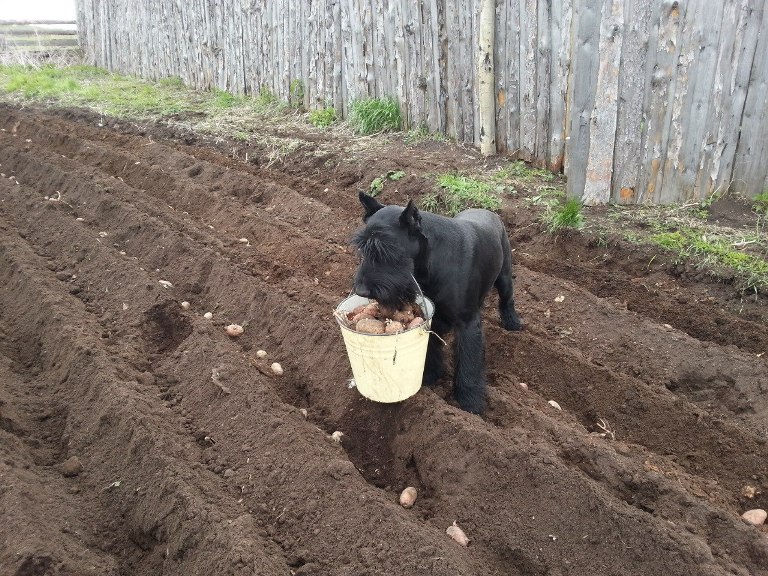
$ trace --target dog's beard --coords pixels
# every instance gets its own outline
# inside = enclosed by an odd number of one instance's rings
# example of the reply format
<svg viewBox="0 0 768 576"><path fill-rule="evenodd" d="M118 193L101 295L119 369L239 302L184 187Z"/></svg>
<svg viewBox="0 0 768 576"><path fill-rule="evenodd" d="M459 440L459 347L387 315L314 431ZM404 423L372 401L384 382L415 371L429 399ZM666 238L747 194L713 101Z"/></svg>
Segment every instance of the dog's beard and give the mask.
<svg viewBox="0 0 768 576"><path fill-rule="evenodd" d="M370 292L371 298L379 302L384 308L397 309L408 303L414 302L416 294L414 282L410 275L401 270L393 271L391 270L386 273L377 273L368 275L364 278L365 284L368 288Z"/></svg>

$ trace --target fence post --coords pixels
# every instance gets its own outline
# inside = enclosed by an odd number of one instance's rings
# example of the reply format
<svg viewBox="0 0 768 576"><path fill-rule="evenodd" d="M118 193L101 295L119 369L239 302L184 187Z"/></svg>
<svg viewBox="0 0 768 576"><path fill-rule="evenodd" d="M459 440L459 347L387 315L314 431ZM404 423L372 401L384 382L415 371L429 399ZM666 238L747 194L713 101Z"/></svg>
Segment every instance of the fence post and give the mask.
<svg viewBox="0 0 768 576"><path fill-rule="evenodd" d="M479 24L478 81L478 90L480 133L480 145L481 153L485 156L490 156L496 154L496 125L495 102L494 56L493 52L495 21L495 0L481 0Z"/></svg>

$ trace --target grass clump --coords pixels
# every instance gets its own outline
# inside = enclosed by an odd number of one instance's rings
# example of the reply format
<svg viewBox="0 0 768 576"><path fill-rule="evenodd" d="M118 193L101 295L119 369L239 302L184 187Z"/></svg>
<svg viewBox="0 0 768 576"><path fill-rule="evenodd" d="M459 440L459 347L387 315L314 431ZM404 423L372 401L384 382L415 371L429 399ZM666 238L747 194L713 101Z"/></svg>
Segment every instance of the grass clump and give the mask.
<svg viewBox="0 0 768 576"><path fill-rule="evenodd" d="M438 132L430 132L426 126L421 126L421 127L408 131L404 138L404 142L406 145L415 146L427 141L442 142L448 142L450 139L445 134Z"/></svg>
<svg viewBox="0 0 768 576"><path fill-rule="evenodd" d="M565 230L577 230L582 228L584 224L584 216L582 211L583 205L579 199L575 198L569 198L565 202L548 205L541 218L549 234L555 234Z"/></svg>
<svg viewBox="0 0 768 576"><path fill-rule="evenodd" d="M752 210L758 214L768 216L768 190L759 194L752 199Z"/></svg>
<svg viewBox="0 0 768 576"><path fill-rule="evenodd" d="M399 180L405 176L405 172L398 170L389 170L387 173L375 178L371 183L369 187L369 194L375 197L383 191L384 183L388 180L395 181Z"/></svg>
<svg viewBox="0 0 768 576"><path fill-rule="evenodd" d="M353 101L350 106L349 122L355 131L364 135L390 131L397 131L401 129L402 120L399 103L392 97L375 98Z"/></svg>
<svg viewBox="0 0 768 576"><path fill-rule="evenodd" d="M289 86L289 102L290 106L297 109L303 107L305 93L304 82L300 79L294 79Z"/></svg>
<svg viewBox="0 0 768 576"><path fill-rule="evenodd" d="M179 77L165 78L154 82L112 73L102 69L78 64L55 66L29 60L31 63L0 65L0 99L15 102L33 102L51 105L85 107L104 115L125 119L158 121L162 119L184 122L189 129L245 140L244 134L256 123L275 117L286 106L265 86L256 97L235 95L223 90L215 89L209 92L202 92L187 88Z"/></svg>
<svg viewBox="0 0 768 576"><path fill-rule="evenodd" d="M502 202L501 198L490 183L463 175L450 173L440 175L436 178L441 191L427 194L422 197L421 204L425 210L442 213L450 216L454 216L463 210L469 208L482 208L490 210L497 210L501 208Z"/></svg>
<svg viewBox="0 0 768 576"><path fill-rule="evenodd" d="M760 291L768 288L768 261L756 255L737 250L730 241L715 237L710 237L691 229L681 229L674 231L663 231L650 236L649 241L670 251L676 253L678 262L690 261L699 268L719 269L724 267L733 271L744 283L744 291Z"/></svg>
<svg viewBox="0 0 768 576"><path fill-rule="evenodd" d="M320 128L326 128L337 122L337 115L336 110L332 107L326 107L321 109L310 112L309 117L309 122L314 126Z"/></svg>
<svg viewBox="0 0 768 576"><path fill-rule="evenodd" d="M496 171L493 176L495 179L503 181L512 180L527 182L536 180L550 182L555 179L555 174L545 169L535 168L529 167L523 160L518 160Z"/></svg>

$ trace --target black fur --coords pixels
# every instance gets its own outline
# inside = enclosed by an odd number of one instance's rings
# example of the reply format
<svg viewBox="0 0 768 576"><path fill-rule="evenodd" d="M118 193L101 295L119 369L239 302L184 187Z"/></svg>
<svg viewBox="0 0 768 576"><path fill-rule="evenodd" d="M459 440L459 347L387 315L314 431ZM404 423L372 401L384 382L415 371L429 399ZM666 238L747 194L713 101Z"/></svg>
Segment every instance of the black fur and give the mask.
<svg viewBox="0 0 768 576"><path fill-rule="evenodd" d="M417 290L412 277L416 279L425 295L435 303L435 313L431 328L440 337L455 329L454 396L463 410L480 414L485 408L485 345L481 322L481 306L490 289L495 286L499 295L499 311L504 329L519 330L523 326L514 308L511 267L511 252L505 228L497 215L487 210L469 209L452 218L418 210L411 201L405 208L393 205L385 206L361 191L360 200L365 210L363 220L365 224L354 236L353 241L362 258L354 280L355 292L361 296L374 299L389 307L413 300ZM430 337L423 383L428 386L433 385L444 373L442 342L433 333Z"/></svg>

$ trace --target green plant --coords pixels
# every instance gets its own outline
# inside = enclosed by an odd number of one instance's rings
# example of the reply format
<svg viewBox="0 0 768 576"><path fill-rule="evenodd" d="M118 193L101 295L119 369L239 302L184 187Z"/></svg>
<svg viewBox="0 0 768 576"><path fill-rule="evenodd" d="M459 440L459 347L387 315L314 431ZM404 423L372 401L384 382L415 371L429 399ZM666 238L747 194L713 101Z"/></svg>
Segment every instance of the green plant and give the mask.
<svg viewBox="0 0 768 576"><path fill-rule="evenodd" d="M559 188L552 186L541 186L535 191L537 192L534 196L526 198L524 201L529 204L539 206L552 207L558 204L565 196L565 191Z"/></svg>
<svg viewBox="0 0 768 576"><path fill-rule="evenodd" d="M398 180L405 176L405 172L401 171L390 170L385 174L375 178L371 183L369 187L370 194L374 196L378 195L383 190L384 184L387 179L394 181Z"/></svg>
<svg viewBox="0 0 768 576"><path fill-rule="evenodd" d="M426 141L444 142L448 142L449 138L441 132L430 132L426 126L421 126L418 128L408 131L403 140L406 145L416 145Z"/></svg>
<svg viewBox="0 0 768 576"><path fill-rule="evenodd" d="M295 108L299 108L303 106L305 91L303 81L300 79L295 79L290 83L289 90L289 105Z"/></svg>
<svg viewBox="0 0 768 576"><path fill-rule="evenodd" d="M392 96L360 100L356 100L351 103L349 121L354 130L361 134L370 134L388 131L395 131L400 130L402 123L399 103Z"/></svg>
<svg viewBox="0 0 768 576"><path fill-rule="evenodd" d="M570 198L563 203L548 206L541 218L546 227L548 233L553 234L568 229L579 229L583 227L584 221L584 216L582 212L583 204L578 198Z"/></svg>
<svg viewBox="0 0 768 576"><path fill-rule="evenodd" d="M760 214L768 215L768 190L756 195L753 199L752 210L757 213Z"/></svg>
<svg viewBox="0 0 768 576"><path fill-rule="evenodd" d="M649 241L675 253L678 262L690 261L699 268L709 268L726 267L734 271L744 282L745 290L760 290L768 286L768 262L763 258L736 249L734 244L726 240L704 234L691 229L683 228L675 231L667 231L656 233L650 237Z"/></svg>
<svg viewBox="0 0 768 576"><path fill-rule="evenodd" d="M182 79L177 76L162 78L158 81L158 84L164 87L173 88L183 89L185 86Z"/></svg>
<svg viewBox="0 0 768 576"><path fill-rule="evenodd" d="M270 88L266 85L261 85L259 92L258 100L261 105L270 105L275 103L279 100L277 98Z"/></svg>
<svg viewBox="0 0 768 576"><path fill-rule="evenodd" d="M501 169L494 173L493 177L498 180L506 181L507 180L514 180L528 182L536 179L550 182L556 177L553 173L545 169L529 167L525 162L518 160Z"/></svg>
<svg viewBox="0 0 768 576"><path fill-rule="evenodd" d="M321 109L312 111L309 115L309 122L314 126L322 128L332 125L337 119L336 110L332 107L328 107Z"/></svg>
<svg viewBox="0 0 768 576"><path fill-rule="evenodd" d="M384 181L383 177L379 176L374 179L370 184L369 189L370 195L375 197L383 191Z"/></svg>
<svg viewBox="0 0 768 576"><path fill-rule="evenodd" d="M423 208L430 211L441 212L452 216L467 208L483 208L491 210L497 210L501 207L502 201L489 183L462 175L449 173L438 175L437 182L441 189L438 193L431 193L422 197L421 204Z"/></svg>
<svg viewBox="0 0 768 576"><path fill-rule="evenodd" d="M214 89L212 92L214 97L213 106L217 108L230 108L234 106L237 101L236 97L232 94L226 91L218 89Z"/></svg>

